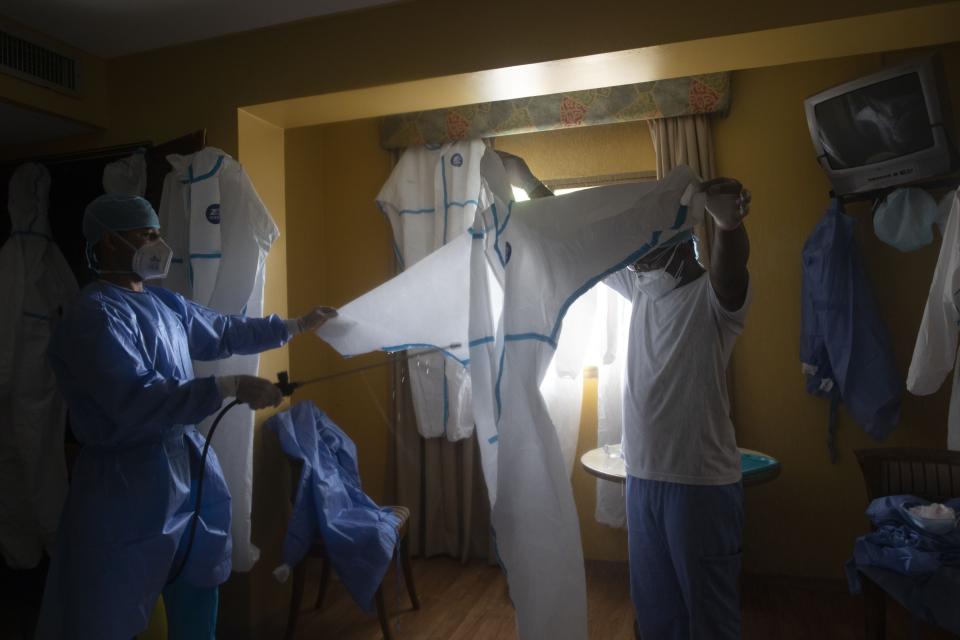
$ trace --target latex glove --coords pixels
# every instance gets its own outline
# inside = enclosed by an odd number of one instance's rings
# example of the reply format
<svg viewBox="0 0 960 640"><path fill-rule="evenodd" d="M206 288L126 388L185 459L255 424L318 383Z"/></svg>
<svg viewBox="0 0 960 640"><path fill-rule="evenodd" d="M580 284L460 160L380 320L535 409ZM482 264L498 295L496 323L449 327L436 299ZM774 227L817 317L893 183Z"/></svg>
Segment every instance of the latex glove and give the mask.
<svg viewBox="0 0 960 640"><path fill-rule="evenodd" d="M278 406L282 401L283 397L279 388L271 381L254 376L246 375L237 375L235 376L224 376L216 378L216 382L222 397L234 397L241 403L247 404L253 409L259 409Z"/></svg>
<svg viewBox="0 0 960 640"><path fill-rule="evenodd" d="M722 230L731 230L740 226L744 217L748 214L752 196L749 190L745 189L739 181L731 178L717 178L705 182L701 185L701 189L706 195L706 210L714 220L718 228Z"/></svg>
<svg viewBox="0 0 960 640"><path fill-rule="evenodd" d="M338 316L337 310L331 307L321 306L316 308L299 318L287 320L288 329L292 336L304 332L312 332L319 328L329 319Z"/></svg>
<svg viewBox="0 0 960 640"><path fill-rule="evenodd" d="M518 186L528 193L533 191L543 183L533 174L524 160L520 157L504 151L496 151L502 162L507 176L511 184Z"/></svg>
<svg viewBox="0 0 960 640"><path fill-rule="evenodd" d="M288 580L291 573L291 568L288 564L283 564L274 569L273 575L278 582L284 583Z"/></svg>

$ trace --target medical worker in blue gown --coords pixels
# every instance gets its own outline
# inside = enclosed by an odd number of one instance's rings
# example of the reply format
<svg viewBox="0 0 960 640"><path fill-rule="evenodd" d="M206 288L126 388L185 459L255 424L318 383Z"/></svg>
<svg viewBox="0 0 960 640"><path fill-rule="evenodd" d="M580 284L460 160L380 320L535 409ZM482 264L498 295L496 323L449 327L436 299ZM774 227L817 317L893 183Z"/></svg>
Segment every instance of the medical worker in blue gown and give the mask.
<svg viewBox="0 0 960 640"><path fill-rule="evenodd" d="M50 344L48 357L68 406L72 428L83 447L74 465L37 631L40 638L85 638L128 640L144 630L159 595L163 593L171 639L214 638L219 587L231 571L230 498L216 455L210 449L203 478L202 504L188 561L176 579L171 581L185 554L194 505L204 438L194 425L220 409L226 399L233 398L256 409L279 405L282 397L274 383L254 376L193 377L192 362L260 352L281 346L297 333L318 328L333 311L321 307L295 320L221 315L160 287L145 286L145 281L164 277L172 259L171 250L160 237L159 220L151 205L141 197L106 195L95 199L85 210L83 225L89 262L100 278L83 290L65 313ZM232 434L218 431L214 437L229 438Z"/></svg>
<svg viewBox="0 0 960 640"><path fill-rule="evenodd" d="M722 178L703 183L707 211L715 221L709 271L697 261L693 236L688 235L648 253L630 267L607 277L604 282L633 303L623 393L623 452L627 473L626 499L631 587L637 628L643 640L682 639L720 640L741 637L738 587L743 511L740 459L730 415L725 372L736 339L741 332L750 299L750 281L746 266L749 253L748 235L741 222L749 210L750 195L737 180ZM532 198L552 195L520 158L501 153L511 183L524 188Z"/></svg>

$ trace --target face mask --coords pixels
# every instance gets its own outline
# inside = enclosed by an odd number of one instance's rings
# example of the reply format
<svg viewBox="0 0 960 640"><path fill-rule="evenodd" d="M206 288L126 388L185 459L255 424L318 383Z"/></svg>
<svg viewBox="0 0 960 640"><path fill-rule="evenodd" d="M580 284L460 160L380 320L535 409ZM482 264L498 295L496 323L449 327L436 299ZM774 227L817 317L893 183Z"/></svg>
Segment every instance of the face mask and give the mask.
<svg viewBox="0 0 960 640"><path fill-rule="evenodd" d="M650 272L637 272L639 290L645 295L650 297L655 300L664 296L677 288L681 279L679 274L682 272L682 262L676 274L669 273L666 268Z"/></svg>
<svg viewBox="0 0 960 640"><path fill-rule="evenodd" d="M637 271L636 275L638 279L638 289L645 295L650 297L655 300L664 296L677 288L681 280L681 275L683 271L684 262L680 263L674 273L670 273L668 269L676 253L676 247L663 268L651 271Z"/></svg>
<svg viewBox="0 0 960 640"><path fill-rule="evenodd" d="M166 278L172 261L173 254L172 249L161 238L147 243L138 248L121 236L115 233L118 238L135 251L130 270L144 280ZM99 273L129 273L125 271L106 271L100 270Z"/></svg>

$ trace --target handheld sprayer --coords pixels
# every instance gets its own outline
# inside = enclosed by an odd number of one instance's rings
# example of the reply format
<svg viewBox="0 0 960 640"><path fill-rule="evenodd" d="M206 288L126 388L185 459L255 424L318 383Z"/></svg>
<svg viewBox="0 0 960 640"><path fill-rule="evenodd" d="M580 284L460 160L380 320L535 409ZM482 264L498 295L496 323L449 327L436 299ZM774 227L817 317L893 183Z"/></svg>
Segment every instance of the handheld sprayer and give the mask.
<svg viewBox="0 0 960 640"><path fill-rule="evenodd" d="M290 397L297 389L330 380L355 374L368 370L385 366L401 361L405 361L415 357L460 348L459 342L443 347L438 347L406 355L400 358L390 358L385 361L330 374L320 376L302 381L290 381L288 371L278 372L276 385L284 397ZM214 434L221 420L227 412L238 404L239 400L235 399L222 408L211 425L202 451L197 483L197 490L194 509L191 518L187 544L182 560L168 580L168 584L174 582L181 574L187 563L196 534L197 522L199 518L203 489L203 482L209 448Z"/></svg>

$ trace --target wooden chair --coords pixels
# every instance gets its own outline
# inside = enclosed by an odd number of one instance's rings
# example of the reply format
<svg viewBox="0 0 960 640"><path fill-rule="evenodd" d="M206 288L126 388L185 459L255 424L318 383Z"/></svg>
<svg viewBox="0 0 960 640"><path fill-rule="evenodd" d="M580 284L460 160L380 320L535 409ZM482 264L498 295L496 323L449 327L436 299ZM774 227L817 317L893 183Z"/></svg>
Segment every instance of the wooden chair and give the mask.
<svg viewBox="0 0 960 640"><path fill-rule="evenodd" d="M285 639L292 640L300 611L306 578L306 564L309 559L317 559L321 561L321 575L318 594L314 607L315 612L321 608L330 579L331 565L329 555L322 539L318 538L313 544L306 557L293 568L292 596ZM399 544L393 559L394 563L399 553L405 585L414 610L419 610L420 604L416 592L409 553L409 545L407 535L410 512L408 508L401 506L388 506L400 521L397 527ZM382 582L375 594L375 604L384 640L389 640L393 638L383 590ZM299 460L290 459L294 487L298 486L302 464Z"/></svg>
<svg viewBox="0 0 960 640"><path fill-rule="evenodd" d="M866 486L869 502L882 496L908 494L934 502L939 502L960 496L960 452L935 449L901 448L855 450ZM886 600L887 592L878 582L877 577L892 573L872 568L858 568L865 599L865 623L867 640L886 638ZM892 576L887 576L887 585L899 578Z"/></svg>

